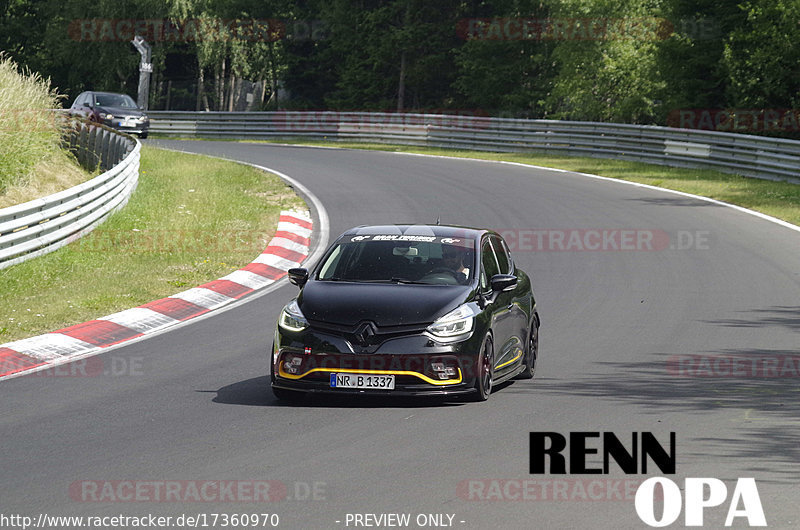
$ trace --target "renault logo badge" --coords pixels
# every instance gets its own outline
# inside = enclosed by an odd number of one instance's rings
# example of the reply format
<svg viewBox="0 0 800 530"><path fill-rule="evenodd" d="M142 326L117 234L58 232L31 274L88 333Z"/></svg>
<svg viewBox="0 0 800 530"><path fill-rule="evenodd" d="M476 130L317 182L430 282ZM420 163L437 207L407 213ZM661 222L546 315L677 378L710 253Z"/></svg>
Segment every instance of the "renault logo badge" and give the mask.
<svg viewBox="0 0 800 530"><path fill-rule="evenodd" d="M375 323L371 321L365 321L358 325L354 333L354 336L357 343L364 346L368 345L370 341L377 333L377 327Z"/></svg>

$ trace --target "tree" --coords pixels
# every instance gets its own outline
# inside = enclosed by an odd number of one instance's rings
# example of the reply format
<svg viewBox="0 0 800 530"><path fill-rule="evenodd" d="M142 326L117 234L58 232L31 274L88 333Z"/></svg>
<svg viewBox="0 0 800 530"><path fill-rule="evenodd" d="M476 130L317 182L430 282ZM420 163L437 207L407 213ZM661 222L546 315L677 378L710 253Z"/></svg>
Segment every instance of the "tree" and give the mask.
<svg viewBox="0 0 800 530"><path fill-rule="evenodd" d="M656 55L660 71L665 84L664 108L667 113L683 109L713 109L724 108L728 103L729 70L723 59L726 36L743 21L740 8L734 2L719 2L715 0L671 0L663 5L662 12L673 31L657 44Z"/></svg>
<svg viewBox="0 0 800 530"><path fill-rule="evenodd" d="M663 97L665 87L656 58L655 50L661 34L661 22L657 16L659 1L655 0L646 3L630 0L619 2L609 1L565 0L555 11L556 17L563 22L561 36L553 55L554 60L558 65L558 72L547 105L552 117L564 119L637 123L653 123L660 111L658 103Z"/></svg>
<svg viewBox="0 0 800 530"><path fill-rule="evenodd" d="M800 3L796 0L748 0L740 6L746 19L730 33L724 47L724 63L729 73L728 93L731 104L736 107L753 108L796 108L800 103L800 48L797 43L800 36Z"/></svg>
<svg viewBox="0 0 800 530"><path fill-rule="evenodd" d="M452 50L459 43L455 30L457 1L447 0L434 4L421 0L362 1L346 0L335 0L320 6L322 17L329 27L329 42L304 47L313 52L317 59L325 62L317 70L328 71L324 75L329 81L323 100L326 106L339 109L370 109L377 110L438 108L447 104L455 69ZM290 58L290 79L296 75L291 66L296 61ZM295 86L291 91L301 89Z"/></svg>
<svg viewBox="0 0 800 530"><path fill-rule="evenodd" d="M554 2L532 1L496 1L491 4L477 3L469 7L469 15L459 19L458 33L465 41L455 52L458 75L453 85L455 89L463 98L463 105L484 110L493 114L521 117L544 117L546 113L544 104L551 91L556 70L553 61L555 42L539 31L550 19Z"/></svg>
<svg viewBox="0 0 800 530"><path fill-rule="evenodd" d="M119 2L112 0L78 0L66 3L55 0L44 0L39 5L40 13L48 22L35 58L31 58L31 67L47 73L52 79L54 84L73 98L82 90L107 90L135 94L137 90L139 55L130 43L133 33L117 22L141 19L155 19L166 14L164 4L155 0L145 0L137 2ZM154 62L163 61L163 54L154 48Z"/></svg>

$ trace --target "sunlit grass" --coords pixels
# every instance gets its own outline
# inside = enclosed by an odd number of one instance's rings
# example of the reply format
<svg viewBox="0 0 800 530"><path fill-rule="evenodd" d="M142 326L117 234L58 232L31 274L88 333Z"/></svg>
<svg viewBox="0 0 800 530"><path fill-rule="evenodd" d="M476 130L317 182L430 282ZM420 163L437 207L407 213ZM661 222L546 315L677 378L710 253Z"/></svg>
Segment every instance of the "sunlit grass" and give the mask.
<svg viewBox="0 0 800 530"><path fill-rule="evenodd" d="M61 147L62 132L64 125L59 116L51 110L59 107L60 97L50 86L49 79L44 79L37 75L19 71L17 65L6 56L0 54L0 208L26 201L68 188L88 179L90 174L81 169L73 157Z"/></svg>
<svg viewBox="0 0 800 530"><path fill-rule="evenodd" d="M87 236L55 252L0 271L0 343L57 329L146 303L221 277L252 261L265 247L275 230L280 210L304 207L304 203L278 177L248 166L212 158L160 150L145 146L142 153L139 185L128 205Z"/></svg>

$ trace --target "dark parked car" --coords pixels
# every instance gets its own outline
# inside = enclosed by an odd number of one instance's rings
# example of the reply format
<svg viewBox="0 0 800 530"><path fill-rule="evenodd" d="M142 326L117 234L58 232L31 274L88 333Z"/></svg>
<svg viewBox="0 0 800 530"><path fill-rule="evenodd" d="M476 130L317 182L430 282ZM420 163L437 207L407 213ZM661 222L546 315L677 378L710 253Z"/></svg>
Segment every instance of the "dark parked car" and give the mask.
<svg viewBox="0 0 800 530"><path fill-rule="evenodd" d="M276 327L271 359L271 386L276 397L286 400L307 392L401 395L469 395L478 400L486 400L494 386L511 378L533 378L538 354L539 317L529 277L515 266L503 237L489 230L449 226L395 225L356 227L344 233L331 246L312 272L302 268L289 270L289 280L301 288L300 294L283 308Z"/></svg>
<svg viewBox="0 0 800 530"><path fill-rule="evenodd" d="M148 138L150 119L129 95L115 93L88 91L80 94L73 103L69 111L70 114L84 117L92 121L112 127L123 132L137 134L142 138Z"/></svg>

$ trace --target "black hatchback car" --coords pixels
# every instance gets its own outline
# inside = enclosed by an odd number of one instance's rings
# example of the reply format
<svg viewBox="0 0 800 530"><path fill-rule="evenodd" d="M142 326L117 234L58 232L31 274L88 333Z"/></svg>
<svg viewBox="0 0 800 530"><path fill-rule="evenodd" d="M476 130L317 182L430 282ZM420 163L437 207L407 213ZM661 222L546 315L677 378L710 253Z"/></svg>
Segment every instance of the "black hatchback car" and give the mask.
<svg viewBox="0 0 800 530"><path fill-rule="evenodd" d="M477 400L486 400L494 386L512 378L533 378L537 359L539 318L529 277L514 264L505 241L494 231L451 226L394 225L356 227L344 233L333 243L312 272L302 268L289 269L289 280L301 288L300 294L283 308L277 323L271 357L271 387L279 399L289 399L308 392L392 395L470 395Z"/></svg>
<svg viewBox="0 0 800 530"><path fill-rule="evenodd" d="M104 92L88 91L80 94L73 103L69 111L71 115L81 116L95 122L103 124L124 132L138 135L142 138L147 138L149 132L150 122L149 118L130 96L123 94Z"/></svg>

